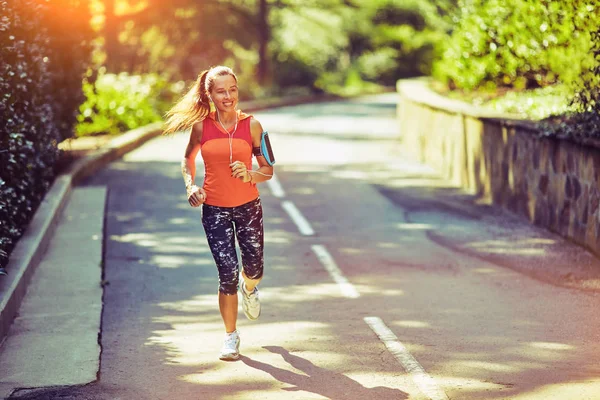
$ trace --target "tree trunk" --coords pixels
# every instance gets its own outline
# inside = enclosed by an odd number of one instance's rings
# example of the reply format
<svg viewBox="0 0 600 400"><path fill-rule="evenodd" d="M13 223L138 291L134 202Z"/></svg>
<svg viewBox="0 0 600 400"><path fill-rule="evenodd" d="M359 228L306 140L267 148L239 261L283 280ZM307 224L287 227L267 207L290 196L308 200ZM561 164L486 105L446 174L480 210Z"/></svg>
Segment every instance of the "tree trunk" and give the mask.
<svg viewBox="0 0 600 400"><path fill-rule="evenodd" d="M119 44L118 39L118 21L115 14L115 0L105 0L104 3L105 10L104 15L105 15L104 34L105 43L104 48L106 55L105 65L108 71L115 72L118 68L118 48Z"/></svg>
<svg viewBox="0 0 600 400"><path fill-rule="evenodd" d="M267 84L269 79L269 63L267 49L270 38L270 29L268 21L268 15L269 11L268 9L267 0L259 0L258 28L259 44L259 59L257 73L258 82L263 85Z"/></svg>

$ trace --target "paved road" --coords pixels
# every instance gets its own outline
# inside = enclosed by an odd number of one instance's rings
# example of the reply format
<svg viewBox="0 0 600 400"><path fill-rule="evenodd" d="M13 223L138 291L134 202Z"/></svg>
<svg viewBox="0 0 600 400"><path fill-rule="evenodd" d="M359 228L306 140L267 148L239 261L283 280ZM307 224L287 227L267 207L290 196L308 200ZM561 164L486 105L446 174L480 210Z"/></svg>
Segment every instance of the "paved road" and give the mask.
<svg viewBox="0 0 600 400"><path fill-rule="evenodd" d="M106 399L548 399L600 399L600 299L595 288L600 270L597 260L584 251L499 210L482 205L473 205L468 197L447 186L427 167L406 161L395 127L395 95L389 94L342 102L284 108L256 114L271 134L278 161L276 185L261 185L266 231L266 274L262 285L263 313L259 321L249 322L239 313L243 356L239 362L221 362L216 358L224 334L216 303L216 271L203 234L199 210L188 207L178 165L187 137L158 138L98 174L86 185L106 185L109 190L106 225L104 306L100 382L60 392L67 398Z"/></svg>

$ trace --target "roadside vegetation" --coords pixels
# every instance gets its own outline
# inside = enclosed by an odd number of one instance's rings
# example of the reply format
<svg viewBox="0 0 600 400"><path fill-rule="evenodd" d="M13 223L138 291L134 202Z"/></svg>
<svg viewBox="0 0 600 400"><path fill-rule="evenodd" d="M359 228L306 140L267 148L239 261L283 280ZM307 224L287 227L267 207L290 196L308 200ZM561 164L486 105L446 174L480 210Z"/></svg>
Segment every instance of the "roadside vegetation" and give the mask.
<svg viewBox="0 0 600 400"><path fill-rule="evenodd" d="M600 131L598 78L600 70L600 9L595 1L583 0L553 1L545 0L533 2L522 0L459 0L453 17L454 25L445 48L440 57L434 64L432 75L437 79L433 87L449 96L462 99L484 107L540 121L542 135L575 139L583 137L599 137Z"/></svg>

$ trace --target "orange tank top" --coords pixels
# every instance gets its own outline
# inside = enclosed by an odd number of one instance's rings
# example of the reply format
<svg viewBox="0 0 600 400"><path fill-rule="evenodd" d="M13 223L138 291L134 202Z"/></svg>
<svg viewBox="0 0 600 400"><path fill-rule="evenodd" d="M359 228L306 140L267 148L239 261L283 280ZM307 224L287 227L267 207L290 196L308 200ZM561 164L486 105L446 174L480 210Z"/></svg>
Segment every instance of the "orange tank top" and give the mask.
<svg viewBox="0 0 600 400"><path fill-rule="evenodd" d="M256 199L259 194L255 184L244 183L238 178L231 177L230 158L230 141L231 139L232 160L244 162L248 170L252 170L252 140L250 128L251 115L245 114L238 110L238 125L233 135L227 133L215 119L215 113L211 112L208 117L204 119L202 136L200 144L205 167L205 177L203 187L206 193L206 204L223 207L236 207Z"/></svg>

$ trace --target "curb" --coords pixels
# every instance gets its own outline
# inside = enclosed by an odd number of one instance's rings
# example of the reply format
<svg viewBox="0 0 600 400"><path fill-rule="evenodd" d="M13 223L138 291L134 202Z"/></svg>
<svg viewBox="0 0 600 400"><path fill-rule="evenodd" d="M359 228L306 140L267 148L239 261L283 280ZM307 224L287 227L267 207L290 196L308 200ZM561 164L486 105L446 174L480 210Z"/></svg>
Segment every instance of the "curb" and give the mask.
<svg viewBox="0 0 600 400"><path fill-rule="evenodd" d="M83 179L106 165L161 134L163 122L158 122L129 131L113 139L101 148L77 160L64 172L57 176L54 182L37 209L24 235L20 238L12 252L6 270L10 273L0 279L0 347L3 342L25 296L29 282L46 251L62 212L70 196L73 187ZM252 112L272 108L303 104L342 100L342 97L329 95L309 95L240 102L240 108L245 111Z"/></svg>
<svg viewBox="0 0 600 400"><path fill-rule="evenodd" d="M161 134L162 123L155 123L128 132L112 140L104 147L78 160L67 169L64 173L57 176L50 189L39 206L25 233L18 242L13 251L6 269L10 273L0 280L0 341L4 340L26 293L27 286L37 267L44 255L62 212L70 196L73 187L84 178L111 162L119 158L124 154L140 146L147 141Z"/></svg>

